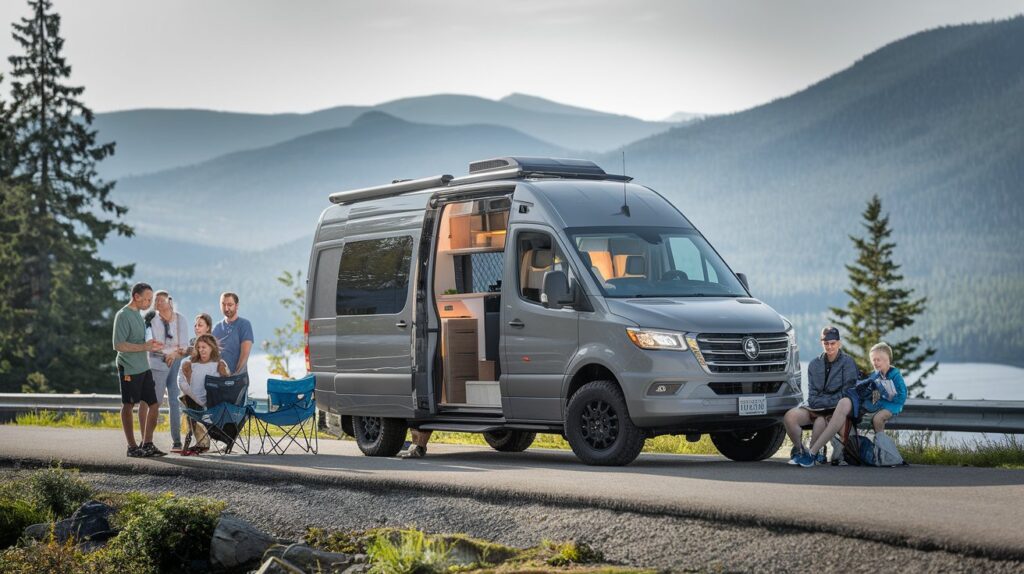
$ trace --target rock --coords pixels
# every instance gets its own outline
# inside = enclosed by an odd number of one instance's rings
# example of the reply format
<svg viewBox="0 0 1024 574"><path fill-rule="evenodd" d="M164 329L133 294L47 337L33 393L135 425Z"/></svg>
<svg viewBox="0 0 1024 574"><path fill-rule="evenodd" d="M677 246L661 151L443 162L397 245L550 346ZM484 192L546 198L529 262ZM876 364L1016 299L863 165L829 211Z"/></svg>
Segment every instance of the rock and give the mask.
<svg viewBox="0 0 1024 574"><path fill-rule="evenodd" d="M71 520L73 524L73 533L78 541L104 542L118 533L110 527L109 519L115 512L114 508L98 501L90 500L85 503L72 515Z"/></svg>
<svg viewBox="0 0 1024 574"><path fill-rule="evenodd" d="M285 560L275 557L271 557L264 562L256 574L306 574L303 570Z"/></svg>
<svg viewBox="0 0 1024 574"><path fill-rule="evenodd" d="M63 543L72 538L83 543L90 542L88 546L92 548L96 547L96 542L100 545L117 534L117 531L112 529L109 522L109 517L115 512L112 507L94 500L90 500L77 509L70 518L53 523L44 523L31 525L24 530L23 535L29 538L40 540L48 539L52 529L54 537L58 542Z"/></svg>
<svg viewBox="0 0 1024 574"><path fill-rule="evenodd" d="M353 565L346 569L342 574L367 574L370 570L370 565L365 563Z"/></svg>
<svg viewBox="0 0 1024 574"><path fill-rule="evenodd" d="M368 563L369 560L367 554L354 554L352 556L353 562L359 564L364 563Z"/></svg>
<svg viewBox="0 0 1024 574"><path fill-rule="evenodd" d="M226 514L221 516L215 529L211 542L210 559L212 567L216 570L225 571L246 571L254 569L260 566L262 558L266 550L278 542L275 538L259 530L252 525L233 515Z"/></svg>
<svg viewBox="0 0 1024 574"><path fill-rule="evenodd" d="M279 558L288 562L307 572L341 573L355 562L353 556L345 553L336 553L315 549L303 544L293 544L288 546L276 545L267 550L263 558L267 559L273 557Z"/></svg>

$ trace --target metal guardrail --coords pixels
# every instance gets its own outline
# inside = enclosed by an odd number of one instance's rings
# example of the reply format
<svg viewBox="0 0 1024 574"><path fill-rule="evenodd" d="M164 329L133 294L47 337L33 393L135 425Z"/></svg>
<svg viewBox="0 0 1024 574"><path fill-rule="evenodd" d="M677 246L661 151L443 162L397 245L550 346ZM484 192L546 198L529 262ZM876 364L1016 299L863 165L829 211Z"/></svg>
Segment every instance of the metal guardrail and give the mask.
<svg viewBox="0 0 1024 574"><path fill-rule="evenodd" d="M1024 401L982 400L976 401L954 400L908 399L902 413L890 421L885 427L896 430L921 430L967 432L1005 433L1016 434L1024 433ZM121 410L121 395L105 394L46 394L0 393L0 416L10 419L18 413L40 411L75 412L111 412Z"/></svg>

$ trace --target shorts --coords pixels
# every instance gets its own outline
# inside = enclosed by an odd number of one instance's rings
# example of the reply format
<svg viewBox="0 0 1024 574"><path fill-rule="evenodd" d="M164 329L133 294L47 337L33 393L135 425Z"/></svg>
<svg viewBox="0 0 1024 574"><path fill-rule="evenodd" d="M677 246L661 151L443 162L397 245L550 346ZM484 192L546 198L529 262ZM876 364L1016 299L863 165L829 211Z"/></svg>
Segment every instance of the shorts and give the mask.
<svg viewBox="0 0 1024 574"><path fill-rule="evenodd" d="M809 414L811 422L820 417L826 418L830 417L834 414L835 408L830 409L815 411L809 409L805 409Z"/></svg>
<svg viewBox="0 0 1024 574"><path fill-rule="evenodd" d="M121 392L122 404L135 404L143 402L149 405L153 405L157 404L155 388L155 382L151 371L147 370L139 374L125 375L122 366L118 365L118 372Z"/></svg>

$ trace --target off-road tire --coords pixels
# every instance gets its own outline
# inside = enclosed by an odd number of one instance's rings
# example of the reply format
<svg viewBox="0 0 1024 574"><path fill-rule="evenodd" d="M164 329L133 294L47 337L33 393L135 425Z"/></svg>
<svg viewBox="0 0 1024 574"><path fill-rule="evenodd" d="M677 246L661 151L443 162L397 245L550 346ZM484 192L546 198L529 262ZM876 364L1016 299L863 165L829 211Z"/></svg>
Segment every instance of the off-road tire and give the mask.
<svg viewBox="0 0 1024 574"><path fill-rule="evenodd" d="M483 433L484 440L495 450L502 452L521 452L527 449L534 441L536 437L536 432L532 432L519 430L501 430Z"/></svg>
<svg viewBox="0 0 1024 574"><path fill-rule="evenodd" d="M721 454L732 460L746 462L764 460L774 455L780 448L786 436L785 428L781 422L776 425L755 431L746 431L711 433L710 436L713 443Z"/></svg>
<svg viewBox="0 0 1024 574"><path fill-rule="evenodd" d="M574 453L584 464L604 466L622 466L631 463L639 454L645 444L645 434L630 419L624 396L617 384L611 381L604 380L586 383L570 399L566 409L565 424L565 435Z"/></svg>
<svg viewBox="0 0 1024 574"><path fill-rule="evenodd" d="M403 419L375 417L352 416L352 423L356 443L365 456L394 457L401 449L404 443L407 431L407 425Z"/></svg>

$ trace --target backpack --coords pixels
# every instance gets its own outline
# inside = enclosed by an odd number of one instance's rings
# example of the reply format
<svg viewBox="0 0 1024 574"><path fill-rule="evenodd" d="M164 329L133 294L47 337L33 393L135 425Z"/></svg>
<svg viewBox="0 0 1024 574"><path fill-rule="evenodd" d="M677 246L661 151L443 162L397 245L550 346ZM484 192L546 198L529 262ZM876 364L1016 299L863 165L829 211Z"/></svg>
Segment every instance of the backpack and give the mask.
<svg viewBox="0 0 1024 574"><path fill-rule="evenodd" d="M893 440L884 433L876 433L874 441L857 433L855 426L851 425L851 431L843 447L843 459L848 465L861 466L892 467L906 464Z"/></svg>
<svg viewBox="0 0 1024 574"><path fill-rule="evenodd" d="M891 467L906 464L897 447L894 441L884 433L880 432L875 434L874 449L874 465Z"/></svg>
<svg viewBox="0 0 1024 574"><path fill-rule="evenodd" d="M871 440L858 434L854 425L844 445L843 452L843 458L848 465L859 466L875 466L874 445Z"/></svg>

